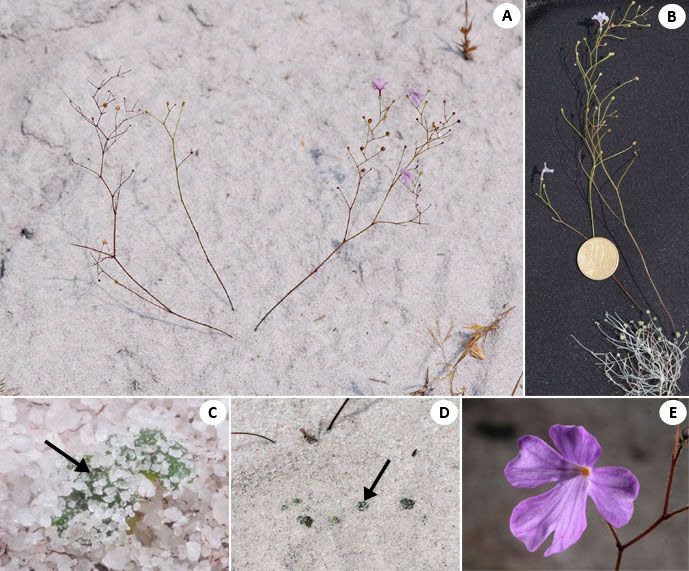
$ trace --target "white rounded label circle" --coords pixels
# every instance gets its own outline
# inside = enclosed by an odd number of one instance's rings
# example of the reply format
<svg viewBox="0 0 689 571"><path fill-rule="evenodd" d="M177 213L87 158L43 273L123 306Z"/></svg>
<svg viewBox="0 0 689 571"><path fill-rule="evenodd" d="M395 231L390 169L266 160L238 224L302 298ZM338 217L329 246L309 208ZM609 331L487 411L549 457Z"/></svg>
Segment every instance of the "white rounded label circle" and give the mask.
<svg viewBox="0 0 689 571"><path fill-rule="evenodd" d="M203 403L199 411L199 415L202 421L207 424L213 426L218 425L226 419L227 415L227 407L223 402L216 400L208 400Z"/></svg>
<svg viewBox="0 0 689 571"><path fill-rule="evenodd" d="M684 403L678 400L668 400L662 404L659 410L660 417L664 423L674 426L683 422L687 416L687 409Z"/></svg>
<svg viewBox="0 0 689 571"><path fill-rule="evenodd" d="M433 421L440 425L449 425L455 422L458 416L458 409L455 403L449 400L441 400L434 402L431 408L430 414Z"/></svg>
<svg viewBox="0 0 689 571"><path fill-rule="evenodd" d="M504 29L509 29L518 25L521 19L521 14L519 8L513 4L509 3L502 3L496 7L493 13L493 18L497 26Z"/></svg>
<svg viewBox="0 0 689 571"><path fill-rule="evenodd" d="M672 30L677 29L683 26L686 20L686 12L679 4L668 4L659 9L658 17L660 24L664 27Z"/></svg>

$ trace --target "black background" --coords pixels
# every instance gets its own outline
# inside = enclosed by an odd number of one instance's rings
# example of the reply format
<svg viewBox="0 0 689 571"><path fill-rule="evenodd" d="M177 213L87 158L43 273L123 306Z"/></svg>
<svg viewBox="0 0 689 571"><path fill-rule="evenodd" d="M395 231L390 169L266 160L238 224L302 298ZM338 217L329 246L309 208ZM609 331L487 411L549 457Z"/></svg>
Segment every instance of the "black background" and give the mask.
<svg viewBox="0 0 689 571"><path fill-rule="evenodd" d="M576 139L561 117L559 109L576 112L574 49L577 40L594 31L590 18L599 11L625 10L627 2L569 1L528 3L526 19L526 394L585 395L622 394L595 365L593 359L571 339L572 333L589 348L607 352L608 348L594 324L607 311L619 313L625 319L637 319L639 312L611 279L596 283L582 276L576 264L576 253L583 239L550 219L550 210L535 197L543 161L556 171L547 178L549 194L565 219L588 235L590 231L587 203L574 152ZM615 57L602 68L610 86L638 75L641 79L618 92L619 119L612 121L614 131L606 149L620 150L636 139L640 155L623 184L622 191L628 221L646 255L654 279L679 328L689 328L689 134L687 116L689 112L689 21L679 30L667 30L657 21L658 5L649 15L650 29L624 30L628 40L614 43ZM621 226L612 224L603 230L604 219L599 216L596 233L610 238L619 246L622 258L616 275L642 305L653 310L668 331L671 327L644 274L635 249ZM689 393L687 361L681 381L682 394Z"/></svg>

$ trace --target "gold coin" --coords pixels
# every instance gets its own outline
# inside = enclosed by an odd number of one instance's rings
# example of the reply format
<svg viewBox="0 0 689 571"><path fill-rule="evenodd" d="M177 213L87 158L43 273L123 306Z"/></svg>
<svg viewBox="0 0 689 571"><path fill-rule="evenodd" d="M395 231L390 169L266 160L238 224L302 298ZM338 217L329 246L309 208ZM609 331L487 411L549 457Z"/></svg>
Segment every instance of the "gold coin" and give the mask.
<svg viewBox="0 0 689 571"><path fill-rule="evenodd" d="M581 245L577 255L577 263L580 270L585 276L592 280L603 280L612 276L618 267L619 261L619 253L617 248L614 243L607 239L602 237L594 237L589 239Z"/></svg>

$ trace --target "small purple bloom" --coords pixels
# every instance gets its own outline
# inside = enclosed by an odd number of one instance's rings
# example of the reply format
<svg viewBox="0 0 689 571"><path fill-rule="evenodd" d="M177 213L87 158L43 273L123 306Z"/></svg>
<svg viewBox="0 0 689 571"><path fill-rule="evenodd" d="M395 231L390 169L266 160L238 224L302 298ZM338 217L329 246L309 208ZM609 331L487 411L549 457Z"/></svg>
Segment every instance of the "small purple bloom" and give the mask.
<svg viewBox="0 0 689 571"><path fill-rule="evenodd" d="M382 92L385 88L388 82L385 81L381 79L377 79L372 81L372 87L376 90L378 91L378 95L381 96Z"/></svg>
<svg viewBox="0 0 689 571"><path fill-rule="evenodd" d="M599 25L599 29L602 29L603 25L608 21L609 21L609 18L605 12L600 12L600 10L597 14L592 17L592 20L597 21Z"/></svg>
<svg viewBox="0 0 689 571"><path fill-rule="evenodd" d="M540 175L540 179L541 183L543 183L545 175L549 173L555 173L554 169L547 167L547 163L544 162L543 170L541 171Z"/></svg>
<svg viewBox="0 0 689 571"><path fill-rule="evenodd" d="M578 541L586 528L586 509L587 497L591 497L601 516L616 529L628 523L633 513L633 502L638 495L639 482L632 472L623 467L594 467L602 451L598 441L582 426L552 425L548 432L558 451L536 436L528 435L519 439L519 454L507 464L504 472L507 480L512 486L520 488L534 488L551 483L557 484L548 491L520 502L512 511L510 525L512 534L524 544L530 552L537 550L550 534L554 532L553 542L544 553L546 557L566 550Z"/></svg>
<svg viewBox="0 0 689 571"><path fill-rule="evenodd" d="M414 88L407 88L407 95L410 101L417 107L423 102L425 96L421 92Z"/></svg>
<svg viewBox="0 0 689 571"><path fill-rule="evenodd" d="M414 177L413 173L409 170L405 168L401 168L399 177L400 179L404 184L408 186L412 185L413 181L414 181Z"/></svg>

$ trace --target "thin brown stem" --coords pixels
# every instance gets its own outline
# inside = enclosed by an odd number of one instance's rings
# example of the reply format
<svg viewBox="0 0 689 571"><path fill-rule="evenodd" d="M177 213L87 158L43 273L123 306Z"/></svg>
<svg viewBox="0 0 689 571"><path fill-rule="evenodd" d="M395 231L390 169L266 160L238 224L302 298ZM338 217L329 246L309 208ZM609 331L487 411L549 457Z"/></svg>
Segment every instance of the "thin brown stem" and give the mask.
<svg viewBox="0 0 689 571"><path fill-rule="evenodd" d="M278 308L286 299L319 271L330 259L334 257L345 244L346 242L343 241L302 279L277 301L262 317L254 328L254 332L256 332L260 326L274 310Z"/></svg>
<svg viewBox="0 0 689 571"><path fill-rule="evenodd" d="M672 511L669 510L669 505L674 477L678 460L681 452L680 439L680 428L678 425L675 429L674 443L661 514L648 527L633 538L624 543L620 539L614 527L610 523L606 522L614 537L617 550L617 555L615 567L615 571L620 571L624 551L631 546L642 540L651 533L664 522L679 514L689 510L689 505Z"/></svg>
<svg viewBox="0 0 689 571"><path fill-rule="evenodd" d="M177 148L177 133L186 102L183 101L180 106L175 125L172 132L166 123L174 106L168 105L168 111L163 120L156 117L149 112L145 112L162 125L170 141L175 174L175 180L178 196L188 221L193 230L198 244L208 265L211 269L217 281L220 285L233 312L235 309L227 289L215 266L212 262L188 207L185 198L182 188L180 177L180 168L185 161L191 156L192 152L188 153L181 161L178 161Z"/></svg>
<svg viewBox="0 0 689 571"><path fill-rule="evenodd" d="M519 388L523 378L523 373L521 373L518 378L516 383L511 393L511 396L515 396L516 393Z"/></svg>
<svg viewBox="0 0 689 571"><path fill-rule="evenodd" d="M241 435L252 436L260 438L268 441L274 444L278 443L274 440L270 438L260 434L249 432L231 432L231 435Z"/></svg>
<svg viewBox="0 0 689 571"><path fill-rule="evenodd" d="M341 405L332 419L327 428L327 432L331 430L335 422L349 401L351 399L347 398L346 398Z"/></svg>

